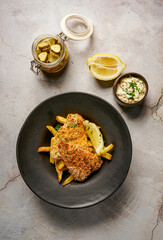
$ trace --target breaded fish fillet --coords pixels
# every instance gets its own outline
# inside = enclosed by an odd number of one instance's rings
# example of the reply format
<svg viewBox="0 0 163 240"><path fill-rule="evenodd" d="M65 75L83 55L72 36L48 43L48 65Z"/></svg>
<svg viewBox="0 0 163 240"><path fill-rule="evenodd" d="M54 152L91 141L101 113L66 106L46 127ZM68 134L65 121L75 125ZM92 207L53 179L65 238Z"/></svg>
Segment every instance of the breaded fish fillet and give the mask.
<svg viewBox="0 0 163 240"><path fill-rule="evenodd" d="M84 181L92 172L97 170L101 167L102 163L102 160L98 158L98 156L94 149L92 144L88 138L87 133L86 135L85 127L83 123L84 121L83 117L78 114L68 114L67 119L67 121L58 131L53 142L50 153L52 158L56 160L62 159L64 162L69 171L73 176L75 180L82 181Z"/></svg>

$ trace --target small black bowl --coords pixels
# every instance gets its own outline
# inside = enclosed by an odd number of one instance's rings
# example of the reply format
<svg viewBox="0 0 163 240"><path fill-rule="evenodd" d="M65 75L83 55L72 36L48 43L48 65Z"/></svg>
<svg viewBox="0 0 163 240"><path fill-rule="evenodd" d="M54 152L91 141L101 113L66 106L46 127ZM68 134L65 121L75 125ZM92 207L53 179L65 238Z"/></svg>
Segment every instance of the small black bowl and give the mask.
<svg viewBox="0 0 163 240"><path fill-rule="evenodd" d="M148 84L145 78L141 75L137 73L133 72L129 72L129 73L124 74L117 78L114 83L113 86L113 90L115 99L117 103L125 107L134 107L138 105L142 104L142 103L145 99L147 95L148 91ZM118 98L117 94L116 93L117 86L118 84L121 80L122 79L125 77L131 76L136 77L142 80L142 82L143 80L146 86L146 92L143 98L139 101L135 103L128 103L124 102Z"/></svg>

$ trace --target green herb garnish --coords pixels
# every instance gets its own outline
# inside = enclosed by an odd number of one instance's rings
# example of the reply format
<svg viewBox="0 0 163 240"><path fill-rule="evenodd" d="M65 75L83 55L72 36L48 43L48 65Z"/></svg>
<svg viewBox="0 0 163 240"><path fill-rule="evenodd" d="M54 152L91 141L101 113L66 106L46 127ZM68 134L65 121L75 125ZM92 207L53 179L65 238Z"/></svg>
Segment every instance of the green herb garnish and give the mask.
<svg viewBox="0 0 163 240"><path fill-rule="evenodd" d="M132 81L130 82L129 83L129 87L132 88L132 93L128 93L128 91L126 91L127 94L131 96L131 98L129 99L134 100L135 93L134 95L135 90L137 90L140 94L140 88L138 88L137 83L133 81Z"/></svg>
<svg viewBox="0 0 163 240"><path fill-rule="evenodd" d="M130 82L129 83L129 87L132 88L133 92L135 92L135 88L137 87L137 83L132 81Z"/></svg>
<svg viewBox="0 0 163 240"><path fill-rule="evenodd" d="M73 124L75 125L71 125L71 127L75 127L77 124Z"/></svg>
<svg viewBox="0 0 163 240"><path fill-rule="evenodd" d="M125 92L132 97L129 98L132 100L133 100L135 95L134 93L130 93L127 91Z"/></svg>
<svg viewBox="0 0 163 240"><path fill-rule="evenodd" d="M55 128L55 130L58 130L61 126L61 124L57 124Z"/></svg>
<svg viewBox="0 0 163 240"><path fill-rule="evenodd" d="M136 89L140 94L140 88L136 87Z"/></svg>

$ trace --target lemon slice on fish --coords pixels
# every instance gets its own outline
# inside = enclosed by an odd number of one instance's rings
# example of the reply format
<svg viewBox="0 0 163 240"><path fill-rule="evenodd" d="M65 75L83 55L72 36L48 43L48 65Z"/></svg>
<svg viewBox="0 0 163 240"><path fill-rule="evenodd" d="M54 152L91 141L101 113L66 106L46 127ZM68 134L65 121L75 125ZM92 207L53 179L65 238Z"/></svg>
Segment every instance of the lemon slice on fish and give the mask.
<svg viewBox="0 0 163 240"><path fill-rule="evenodd" d="M112 80L118 77L121 73L126 67L126 64L122 62L120 58L115 55L111 54L103 53L99 53L101 54L96 54L92 57L87 59L87 64L91 73L96 79L106 81Z"/></svg>
<svg viewBox="0 0 163 240"><path fill-rule="evenodd" d="M97 125L93 123L88 121L89 120L85 120L84 123L86 131L91 141L93 146L95 149L98 155L99 153L100 155L100 151L104 148L104 144L103 137L100 131L98 126Z"/></svg>

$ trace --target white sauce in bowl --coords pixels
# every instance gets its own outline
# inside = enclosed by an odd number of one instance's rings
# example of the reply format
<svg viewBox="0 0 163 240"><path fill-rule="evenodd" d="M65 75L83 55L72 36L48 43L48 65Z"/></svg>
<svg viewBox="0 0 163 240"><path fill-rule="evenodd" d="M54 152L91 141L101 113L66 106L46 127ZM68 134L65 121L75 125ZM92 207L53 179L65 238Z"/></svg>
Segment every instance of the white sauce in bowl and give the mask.
<svg viewBox="0 0 163 240"><path fill-rule="evenodd" d="M144 81L139 78L128 75L130 76L122 78L118 84L117 85L116 93L118 98L123 102L128 103L135 103L140 101L145 95L147 88L146 90L146 86L144 82Z"/></svg>

